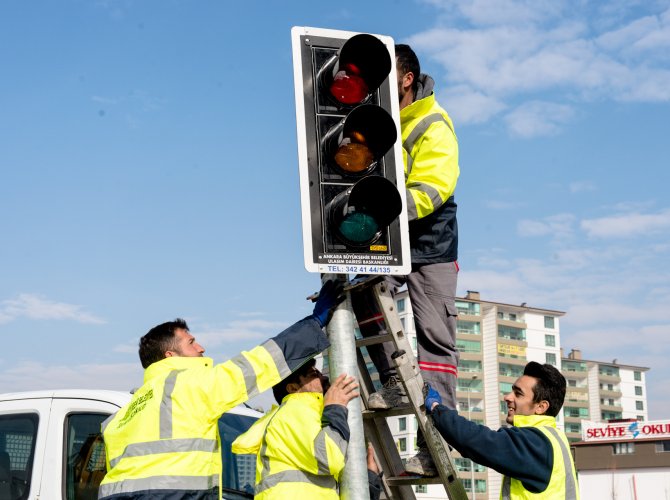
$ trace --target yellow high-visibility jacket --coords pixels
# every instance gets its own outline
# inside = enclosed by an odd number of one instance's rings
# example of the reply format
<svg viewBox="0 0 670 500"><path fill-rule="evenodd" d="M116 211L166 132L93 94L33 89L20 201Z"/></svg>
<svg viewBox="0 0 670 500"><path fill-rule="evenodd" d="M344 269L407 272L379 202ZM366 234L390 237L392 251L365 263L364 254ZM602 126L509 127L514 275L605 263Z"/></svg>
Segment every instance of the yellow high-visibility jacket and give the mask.
<svg viewBox="0 0 670 500"><path fill-rule="evenodd" d="M329 404L324 410L322 394L311 392L289 394L283 400L281 406L276 407L235 440L232 446L233 453L257 454L255 500L286 499L302 500L313 499L339 499L338 486L341 473L344 467L349 435L346 406Z"/></svg>
<svg viewBox="0 0 670 500"><path fill-rule="evenodd" d="M458 257L458 236L456 215L457 207L453 195L460 172L458 144L452 121L446 111L437 103L433 90L433 81L431 77L422 74L419 83L419 88L415 101L400 111L401 132L405 173L412 264L455 262Z"/></svg>
<svg viewBox="0 0 670 500"><path fill-rule="evenodd" d="M103 433L108 471L99 488L99 499L143 499L152 494L167 498L182 498L215 500L221 498L222 468L218 419L226 411L273 386L312 357L329 346L327 339L315 318L308 317L261 345L226 362L215 365L210 357L169 357L150 365L145 371L143 386L134 393L131 402L103 423Z"/></svg>
<svg viewBox="0 0 670 500"><path fill-rule="evenodd" d="M546 499L551 500L579 500L579 494L576 474L568 440L564 433L556 428L555 418L544 415L514 415L514 427L534 427L543 433L552 445L553 453L553 466L549 483L546 489L539 493L532 493L526 489L521 481L505 476L503 482L500 498L504 500Z"/></svg>

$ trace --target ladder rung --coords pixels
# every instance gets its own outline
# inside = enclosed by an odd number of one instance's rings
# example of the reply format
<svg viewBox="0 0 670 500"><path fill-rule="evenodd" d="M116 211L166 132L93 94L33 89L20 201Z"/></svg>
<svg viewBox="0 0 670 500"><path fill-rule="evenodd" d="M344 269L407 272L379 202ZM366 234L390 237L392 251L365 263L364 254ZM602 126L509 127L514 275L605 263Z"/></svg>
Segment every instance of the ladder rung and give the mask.
<svg viewBox="0 0 670 500"><path fill-rule="evenodd" d="M401 416L411 414L415 414L413 407L408 404L406 405L399 406L386 410L376 410L372 411L368 410L363 410L362 414L364 419L372 419L382 417L388 417Z"/></svg>
<svg viewBox="0 0 670 500"><path fill-rule="evenodd" d="M374 345L386 342L391 342L395 339L389 334L382 334L364 338L356 339L356 347L361 348L359 347Z"/></svg>
<svg viewBox="0 0 670 500"><path fill-rule="evenodd" d="M439 476L431 477L416 476L410 475L405 476L386 477L388 484L393 486L408 485L419 485L438 484L442 484L442 480Z"/></svg>

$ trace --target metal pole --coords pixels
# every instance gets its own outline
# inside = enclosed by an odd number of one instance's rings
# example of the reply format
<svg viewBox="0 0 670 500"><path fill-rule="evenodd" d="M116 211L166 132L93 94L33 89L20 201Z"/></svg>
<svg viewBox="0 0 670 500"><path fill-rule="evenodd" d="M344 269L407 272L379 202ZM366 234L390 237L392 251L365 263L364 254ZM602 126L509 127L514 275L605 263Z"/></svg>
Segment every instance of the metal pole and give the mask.
<svg viewBox="0 0 670 500"><path fill-rule="evenodd" d="M348 403L348 423L350 431L350 438L348 446L346 463L342 476L340 487L340 498L344 500L369 500L369 492L367 470L367 452L365 444L361 402L360 398L356 398ZM360 378L358 371L354 329L355 320L349 292L346 298L336 309L327 327L327 331L331 345L329 352L329 364L331 381L343 373ZM347 275L324 275L322 280L335 279L347 282Z"/></svg>
<svg viewBox="0 0 670 500"><path fill-rule="evenodd" d="M470 459L471 465L470 463L471 471L471 484L472 500L476 500L474 468L474 462ZM474 375L471 379L468 388L468 420L471 420L471 413L470 398L471 386L475 379L477 379L477 375Z"/></svg>

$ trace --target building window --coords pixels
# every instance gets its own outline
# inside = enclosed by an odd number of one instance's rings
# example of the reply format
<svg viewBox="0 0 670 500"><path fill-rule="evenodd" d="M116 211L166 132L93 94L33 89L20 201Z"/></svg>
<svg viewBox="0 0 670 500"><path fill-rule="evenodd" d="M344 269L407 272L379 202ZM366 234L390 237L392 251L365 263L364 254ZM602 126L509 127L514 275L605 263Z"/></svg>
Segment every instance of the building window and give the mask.
<svg viewBox="0 0 670 500"><path fill-rule="evenodd" d="M480 315L480 304L478 303L464 302L460 301L456 301L455 304L459 314L462 314L478 316Z"/></svg>
<svg viewBox="0 0 670 500"><path fill-rule="evenodd" d="M666 440L662 441L659 441L655 443L656 451L657 453L661 453L670 452L670 440Z"/></svg>
<svg viewBox="0 0 670 500"><path fill-rule="evenodd" d="M564 407L564 414L566 417L579 418L588 418L589 414L588 413L588 408L568 407Z"/></svg>
<svg viewBox="0 0 670 500"><path fill-rule="evenodd" d="M545 337L545 346L551 347L555 347L555 335L550 334L546 334Z"/></svg>
<svg viewBox="0 0 670 500"><path fill-rule="evenodd" d="M463 373L468 372L482 372L482 362L477 360L468 360L460 359L458 365L458 371Z"/></svg>
<svg viewBox="0 0 670 500"><path fill-rule="evenodd" d="M546 353L546 363L556 366L556 354L554 353Z"/></svg>
<svg viewBox="0 0 670 500"><path fill-rule="evenodd" d="M400 417L398 421L398 430L401 431L405 431L407 427L407 422L406 417Z"/></svg>
<svg viewBox="0 0 670 500"><path fill-rule="evenodd" d="M428 492L427 487L427 485L416 485L415 488L415 492L418 493L426 493Z"/></svg>
<svg viewBox="0 0 670 500"><path fill-rule="evenodd" d="M407 331L406 326L406 322L404 317L400 318L400 319L403 332L405 332Z"/></svg>
<svg viewBox="0 0 670 500"><path fill-rule="evenodd" d="M634 371L634 380L637 381L641 381L641 372L639 371Z"/></svg>
<svg viewBox="0 0 670 500"><path fill-rule="evenodd" d="M544 316L544 327L548 329L554 329L555 327L555 321L554 323L555 318L551 316Z"/></svg>
<svg viewBox="0 0 670 500"><path fill-rule="evenodd" d="M577 423L566 423L565 426L565 431L568 433L581 433L581 424Z"/></svg>
<svg viewBox="0 0 670 500"><path fill-rule="evenodd" d="M405 299L399 299L397 302L397 311L400 312L404 312L405 310Z"/></svg>
<svg viewBox="0 0 670 500"><path fill-rule="evenodd" d="M644 406L643 401L637 401L635 402L636 406L636 410L644 410Z"/></svg>
<svg viewBox="0 0 670 500"><path fill-rule="evenodd" d="M512 321L516 321L517 319L517 315L514 313L509 313L509 320Z"/></svg>
<svg viewBox="0 0 670 500"><path fill-rule="evenodd" d="M398 441L398 448L400 452L405 452L407 449L407 442L406 438L400 438Z"/></svg>
<svg viewBox="0 0 670 500"><path fill-rule="evenodd" d="M567 382L568 387L577 387L577 381L573 379L568 379Z"/></svg>
<svg viewBox="0 0 670 500"><path fill-rule="evenodd" d="M614 376L619 377L619 371L618 367L604 365L600 365L602 366L599 366L599 373L600 375L609 376Z"/></svg>
<svg viewBox="0 0 670 500"><path fill-rule="evenodd" d="M644 416L642 415L637 415L636 418L639 421L644 421Z"/></svg>
<svg viewBox="0 0 670 500"><path fill-rule="evenodd" d="M416 336L412 336L414 337L411 337L411 343L413 351L417 352L417 340Z"/></svg>
<svg viewBox="0 0 670 500"><path fill-rule="evenodd" d="M642 388L641 386L635 386L635 395L637 396L641 396L643 395Z"/></svg>
<svg viewBox="0 0 670 500"><path fill-rule="evenodd" d="M477 353L481 352L481 341L472 341L457 339L456 341L456 345L459 351L463 353L463 352L468 353Z"/></svg>
<svg viewBox="0 0 670 500"><path fill-rule="evenodd" d="M504 363L499 363L499 375L504 376L517 378L523 375L523 371L524 367L522 366L515 365Z"/></svg>
<svg viewBox="0 0 670 500"><path fill-rule="evenodd" d="M463 334L476 335L480 334L480 322L474 322L462 320L457 320L457 333Z"/></svg>
<svg viewBox="0 0 670 500"><path fill-rule="evenodd" d="M613 444L614 453L615 455L628 454L634 454L634 442L621 442Z"/></svg>
<svg viewBox="0 0 670 500"><path fill-rule="evenodd" d="M517 328L504 325L498 325L498 337L508 339L522 341L526 341L526 333L525 329Z"/></svg>
<svg viewBox="0 0 670 500"><path fill-rule="evenodd" d="M499 391L501 395L506 395L512 392L512 383L504 382L500 382L499 385Z"/></svg>

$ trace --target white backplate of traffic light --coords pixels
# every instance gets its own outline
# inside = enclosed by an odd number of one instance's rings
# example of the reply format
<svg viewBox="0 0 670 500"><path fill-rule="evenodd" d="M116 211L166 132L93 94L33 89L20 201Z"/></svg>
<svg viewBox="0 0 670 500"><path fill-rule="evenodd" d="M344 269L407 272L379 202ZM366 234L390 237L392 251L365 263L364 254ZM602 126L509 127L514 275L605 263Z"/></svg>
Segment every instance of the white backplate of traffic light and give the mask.
<svg viewBox="0 0 670 500"><path fill-rule="evenodd" d="M394 43L392 37L316 28L294 27L292 33L298 147L305 268L311 272L346 274L408 274L411 269L397 86Z"/></svg>

